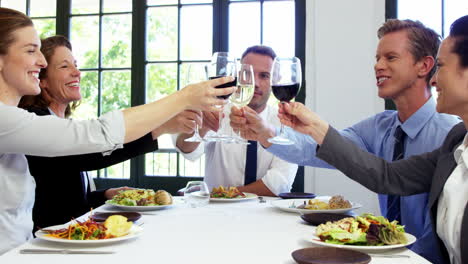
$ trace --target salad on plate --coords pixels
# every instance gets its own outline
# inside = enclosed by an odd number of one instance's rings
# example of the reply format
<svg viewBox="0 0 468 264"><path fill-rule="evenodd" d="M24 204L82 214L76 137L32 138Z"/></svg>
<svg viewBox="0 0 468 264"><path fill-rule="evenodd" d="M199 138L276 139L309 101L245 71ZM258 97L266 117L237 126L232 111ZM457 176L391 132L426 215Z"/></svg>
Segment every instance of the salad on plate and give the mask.
<svg viewBox="0 0 468 264"><path fill-rule="evenodd" d="M151 189L133 189L129 190L125 190L121 191L110 200L107 201L108 204L111 204L125 206L150 206L169 205L173 203L172 197L167 191L161 190L155 191Z"/></svg>
<svg viewBox="0 0 468 264"><path fill-rule="evenodd" d="M404 244L408 242L406 234L404 230L404 226L398 224L398 221L393 221L391 222L383 216L377 216L367 213L355 218L351 217L344 218L338 221L330 222L317 226L316 230L316 234L322 242L342 245L377 246Z"/></svg>

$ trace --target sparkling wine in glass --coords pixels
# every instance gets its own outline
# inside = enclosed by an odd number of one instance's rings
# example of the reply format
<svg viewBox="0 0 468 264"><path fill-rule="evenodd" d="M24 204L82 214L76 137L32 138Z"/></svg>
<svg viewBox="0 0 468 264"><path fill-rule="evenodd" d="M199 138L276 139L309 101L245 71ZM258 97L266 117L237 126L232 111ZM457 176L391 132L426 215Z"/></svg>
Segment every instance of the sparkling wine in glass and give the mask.
<svg viewBox="0 0 468 264"><path fill-rule="evenodd" d="M214 79L229 76L236 78L231 82L214 87L217 88L224 88L234 86L238 85L237 84L236 58L227 52L215 52L212 57L211 62L205 67L206 73L209 79ZM223 112L222 109L219 113L219 128L217 132L213 135L207 135L205 138L206 141L214 141L233 142L233 138L229 135L222 133L223 129ZM219 96L219 98L225 99L229 98L231 94L227 95ZM218 106L221 108L224 106Z"/></svg>
<svg viewBox="0 0 468 264"><path fill-rule="evenodd" d="M272 68L271 77L272 90L275 97L282 103L288 102L295 98L300 90L302 78L301 69L301 65L300 61L297 57L287 58L280 58L278 57L274 60ZM269 143L284 145L290 145L295 143L284 136L284 126L285 125L281 124L280 134L272 138L268 139Z"/></svg>
<svg viewBox="0 0 468 264"><path fill-rule="evenodd" d="M252 65L248 64L239 64L237 74L237 88L235 92L231 95L230 100L232 104L238 108L241 108L249 104L254 94L255 88L254 73ZM250 144L245 139L241 138L238 133L235 138L236 143L245 144Z"/></svg>

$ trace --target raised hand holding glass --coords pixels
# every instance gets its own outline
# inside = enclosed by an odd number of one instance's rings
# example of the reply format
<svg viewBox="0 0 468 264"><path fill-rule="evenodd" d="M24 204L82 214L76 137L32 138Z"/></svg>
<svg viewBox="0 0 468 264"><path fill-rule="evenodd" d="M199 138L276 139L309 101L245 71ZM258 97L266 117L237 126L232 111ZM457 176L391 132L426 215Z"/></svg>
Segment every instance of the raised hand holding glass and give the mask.
<svg viewBox="0 0 468 264"><path fill-rule="evenodd" d="M272 68L271 77L272 91L274 95L281 103L288 102L294 98L295 98L299 91L301 86L302 77L300 60L296 57L288 58L280 58L278 57L274 60ZM269 143L284 145L290 145L295 143L284 136L284 126L285 125L281 124L280 134L272 138L268 139Z"/></svg>
<svg viewBox="0 0 468 264"><path fill-rule="evenodd" d="M237 81L237 90L232 94L230 99L232 104L237 107L241 108L249 104L254 94L255 88L254 73L252 65L248 64L238 64ZM242 138L237 134L235 138L236 143L245 144L250 144L246 140Z"/></svg>
<svg viewBox="0 0 468 264"><path fill-rule="evenodd" d="M187 84L193 83L197 83L203 81L207 79L207 77L204 64L198 64L192 63L194 64L189 64L187 72ZM202 137L200 136L198 123L196 123L196 128L195 126L194 134L190 137L184 140L184 141L189 142L202 142L204 141Z"/></svg>
<svg viewBox="0 0 468 264"><path fill-rule="evenodd" d="M224 88L238 85L237 83L236 59L231 55L227 52L217 52L213 54L211 62L205 67L206 72L209 79L214 79L227 76L232 76L236 79L231 82L221 85L215 87L218 88ZM232 143L234 139L230 136L222 133L223 129L222 123L223 117L223 111L219 111L219 127L217 132L213 135L207 135L205 138L206 141L220 141ZM221 96L218 98L227 99L231 96L230 95L226 95L225 96ZM224 106L218 106L222 108Z"/></svg>

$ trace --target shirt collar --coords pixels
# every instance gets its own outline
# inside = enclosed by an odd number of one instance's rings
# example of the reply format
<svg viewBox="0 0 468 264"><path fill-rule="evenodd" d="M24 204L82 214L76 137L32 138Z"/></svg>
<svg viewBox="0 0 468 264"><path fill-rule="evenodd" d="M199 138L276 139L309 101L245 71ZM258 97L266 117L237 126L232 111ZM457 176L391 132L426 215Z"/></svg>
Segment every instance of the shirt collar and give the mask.
<svg viewBox="0 0 468 264"><path fill-rule="evenodd" d="M463 160L465 164L468 164L468 157L466 153L464 155L464 151L466 150L468 142L468 133L467 133L464 138L463 142L455 149L454 154L455 161L459 164L460 164Z"/></svg>
<svg viewBox="0 0 468 264"><path fill-rule="evenodd" d="M397 118L397 126L400 124L403 130L409 138L414 139L417 135L436 112L436 104L432 97L427 100L427 102L421 107L402 124Z"/></svg>
<svg viewBox="0 0 468 264"><path fill-rule="evenodd" d="M57 116L53 111L53 110L48 107L48 109L51 115L56 116Z"/></svg>

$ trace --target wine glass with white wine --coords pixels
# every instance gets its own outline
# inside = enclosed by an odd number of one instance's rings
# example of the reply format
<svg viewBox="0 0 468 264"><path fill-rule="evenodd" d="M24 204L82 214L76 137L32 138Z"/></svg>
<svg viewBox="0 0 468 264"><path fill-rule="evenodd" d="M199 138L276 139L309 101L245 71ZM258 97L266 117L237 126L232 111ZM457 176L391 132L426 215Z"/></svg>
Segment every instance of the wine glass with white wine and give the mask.
<svg viewBox="0 0 468 264"><path fill-rule="evenodd" d="M255 88L254 73L252 65L248 64L239 64L237 68L237 88L235 92L231 95L230 99L231 103L239 109L249 104L254 94ZM235 143L244 144L250 144L246 140L240 137L237 131L235 138Z"/></svg>

